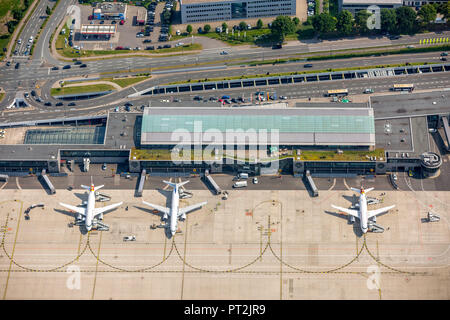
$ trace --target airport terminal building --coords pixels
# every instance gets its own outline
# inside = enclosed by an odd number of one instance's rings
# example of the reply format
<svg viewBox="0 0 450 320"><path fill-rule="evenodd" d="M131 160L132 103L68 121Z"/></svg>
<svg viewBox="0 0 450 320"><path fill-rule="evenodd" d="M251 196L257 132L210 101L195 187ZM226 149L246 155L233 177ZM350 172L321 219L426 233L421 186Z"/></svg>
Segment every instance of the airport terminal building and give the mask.
<svg viewBox="0 0 450 320"><path fill-rule="evenodd" d="M354 104L345 107L329 104L306 104L291 108L253 106L237 108L184 108L182 116L177 108L145 108L143 113L117 112L86 118L56 119L24 124L16 123L2 124L6 137L10 136L16 139L13 143L0 145L0 174L25 175L31 173L39 173L44 169L51 174L61 174L75 165L82 166L84 162L118 164L118 173L139 174L144 169L150 175L190 175L208 170L212 173L228 173L247 172L255 175L276 174L280 173L302 176L309 170L313 175L331 176L375 174L421 168L431 175L438 171L442 161L439 155L430 152L426 139L429 128L444 127L450 138L448 116L428 116L403 119L375 120L374 109L365 104Z"/></svg>
<svg viewBox="0 0 450 320"><path fill-rule="evenodd" d="M180 0L181 8L181 19L183 24L190 23L198 23L210 21L224 21L236 19L244 20L250 18L259 18L276 16L281 15L292 16L296 15L297 0L231 0L227 1L205 0Z"/></svg>
<svg viewBox="0 0 450 320"><path fill-rule="evenodd" d="M382 9L394 9L403 6L403 0L339 0L339 11L345 10L349 11L354 14L361 10L365 10L371 6L376 6Z"/></svg>

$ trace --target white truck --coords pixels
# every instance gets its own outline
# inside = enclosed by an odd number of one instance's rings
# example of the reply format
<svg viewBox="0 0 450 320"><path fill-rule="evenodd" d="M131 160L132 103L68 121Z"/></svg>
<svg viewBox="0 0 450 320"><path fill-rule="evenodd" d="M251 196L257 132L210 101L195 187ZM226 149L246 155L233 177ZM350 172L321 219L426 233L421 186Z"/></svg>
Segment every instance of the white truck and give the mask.
<svg viewBox="0 0 450 320"><path fill-rule="evenodd" d="M233 188L238 188L247 187L247 181L238 181L233 184Z"/></svg>

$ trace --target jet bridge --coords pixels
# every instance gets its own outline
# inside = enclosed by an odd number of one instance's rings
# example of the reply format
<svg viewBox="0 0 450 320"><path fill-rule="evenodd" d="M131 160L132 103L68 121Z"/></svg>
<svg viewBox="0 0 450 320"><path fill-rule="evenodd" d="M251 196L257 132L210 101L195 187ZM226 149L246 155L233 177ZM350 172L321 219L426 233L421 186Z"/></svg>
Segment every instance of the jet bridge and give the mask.
<svg viewBox="0 0 450 320"><path fill-rule="evenodd" d="M220 188L217 184L213 179L209 173L209 170L206 170L204 176L205 179L210 185L213 189L216 195L218 195L222 193L221 189Z"/></svg>
<svg viewBox="0 0 450 320"><path fill-rule="evenodd" d="M41 175L48 187L50 191L50 194L55 194L56 192L56 191L53 185L46 174L46 170L44 168Z"/></svg>
<svg viewBox="0 0 450 320"><path fill-rule="evenodd" d="M144 185L146 178L146 171L144 168L141 173L140 179L137 191L136 192L136 197L142 197L142 196Z"/></svg>
<svg viewBox="0 0 450 320"><path fill-rule="evenodd" d="M450 151L450 133L449 120L447 116L443 116L442 118L443 122L445 135L447 140L447 151Z"/></svg>
<svg viewBox="0 0 450 320"><path fill-rule="evenodd" d="M311 193L313 197L317 197L318 195L318 190L310 174L310 172L308 169L306 172L306 179L309 184L309 185L311 189Z"/></svg>

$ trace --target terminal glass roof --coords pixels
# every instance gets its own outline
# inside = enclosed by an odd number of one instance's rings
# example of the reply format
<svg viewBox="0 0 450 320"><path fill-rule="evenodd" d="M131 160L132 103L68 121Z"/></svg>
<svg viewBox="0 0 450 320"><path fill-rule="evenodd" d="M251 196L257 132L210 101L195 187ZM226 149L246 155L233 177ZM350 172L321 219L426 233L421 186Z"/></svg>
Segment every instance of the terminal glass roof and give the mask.
<svg viewBox="0 0 450 320"><path fill-rule="evenodd" d="M214 129L223 132L227 130L245 130L253 129L257 131L261 129L278 129L280 133L362 133L371 134L375 133L374 122L373 116L327 115L223 115L219 116L215 115L164 115L153 114L149 115L144 115L142 129L142 133L161 132L172 132L178 129L185 129L191 132L204 132L209 129Z"/></svg>
<svg viewBox="0 0 450 320"><path fill-rule="evenodd" d="M105 127L98 126L96 127L77 127L63 128L45 129L27 130L25 137L24 144L103 144L105 133Z"/></svg>

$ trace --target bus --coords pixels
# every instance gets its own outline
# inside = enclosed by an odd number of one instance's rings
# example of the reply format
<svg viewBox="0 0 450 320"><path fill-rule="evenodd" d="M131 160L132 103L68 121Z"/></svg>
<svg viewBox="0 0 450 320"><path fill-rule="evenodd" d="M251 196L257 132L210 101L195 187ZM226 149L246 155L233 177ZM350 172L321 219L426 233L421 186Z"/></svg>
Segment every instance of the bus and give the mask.
<svg viewBox="0 0 450 320"><path fill-rule="evenodd" d="M334 96L347 96L348 94L348 90L346 89L339 89L335 90L328 90L327 95L325 95L329 97Z"/></svg>
<svg viewBox="0 0 450 320"><path fill-rule="evenodd" d="M390 89L393 91L407 91L412 92L414 89L414 85L412 84L394 84L392 88Z"/></svg>

